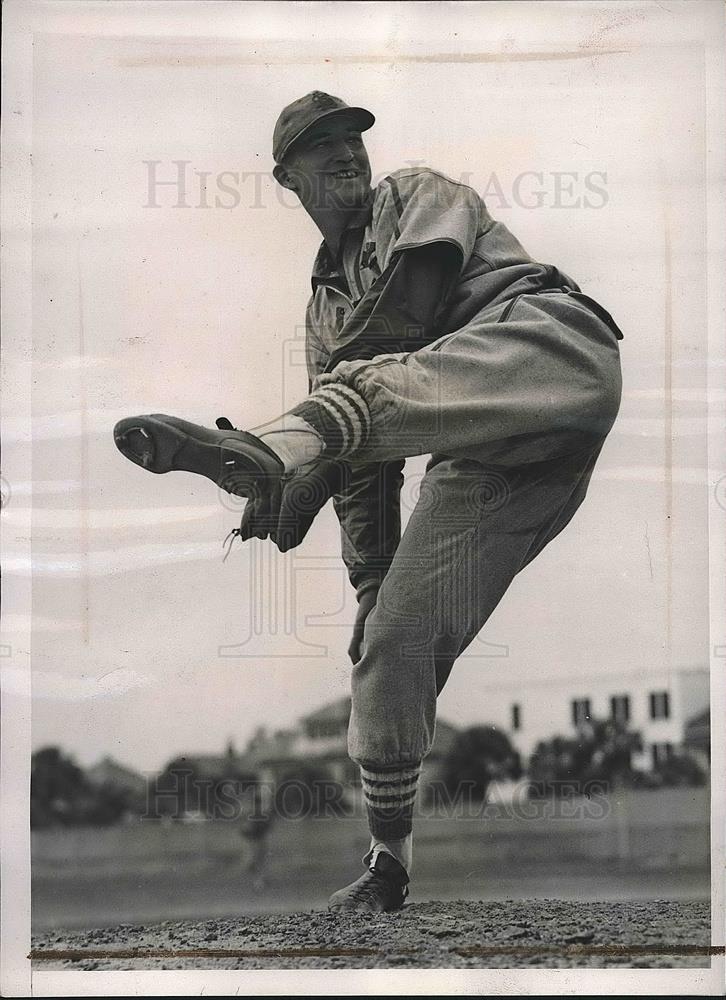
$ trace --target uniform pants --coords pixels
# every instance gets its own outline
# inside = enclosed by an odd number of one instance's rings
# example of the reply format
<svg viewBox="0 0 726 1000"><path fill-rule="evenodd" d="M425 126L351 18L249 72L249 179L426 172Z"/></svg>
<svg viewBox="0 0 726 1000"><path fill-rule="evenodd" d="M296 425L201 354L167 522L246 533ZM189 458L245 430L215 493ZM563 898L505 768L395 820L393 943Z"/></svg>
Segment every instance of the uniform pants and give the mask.
<svg viewBox="0 0 726 1000"><path fill-rule="evenodd" d="M619 408L621 384L618 344L612 328L590 310L584 298L563 292L529 295L483 311L468 325L416 352L341 363L320 382L342 381L365 398L371 417L371 431L366 448L355 456L356 463L383 461L419 454L431 454L417 502L365 626L361 657L353 669L348 750L353 761L373 769L419 762L429 752L434 737L436 700L457 658L480 631L515 577L568 523L585 496L596 460Z"/></svg>

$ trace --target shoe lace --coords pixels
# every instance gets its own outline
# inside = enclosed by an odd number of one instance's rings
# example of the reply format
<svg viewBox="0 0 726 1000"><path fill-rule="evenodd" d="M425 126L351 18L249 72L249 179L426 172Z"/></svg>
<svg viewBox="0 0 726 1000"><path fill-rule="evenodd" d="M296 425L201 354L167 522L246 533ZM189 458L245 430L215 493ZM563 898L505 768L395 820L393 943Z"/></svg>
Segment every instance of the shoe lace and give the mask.
<svg viewBox="0 0 726 1000"><path fill-rule="evenodd" d="M236 537L241 537L242 532L241 525L239 527L233 528L224 539L222 543L223 549L226 545L226 550L222 560L224 562L226 561L230 553Z"/></svg>
<svg viewBox="0 0 726 1000"><path fill-rule="evenodd" d="M222 542L222 547L226 549L222 561L225 562L229 556L236 537L241 537L242 531L240 522L240 526L231 530ZM219 417L216 421L216 426L221 430L237 430L228 418L224 417Z"/></svg>
<svg viewBox="0 0 726 1000"><path fill-rule="evenodd" d="M381 888L391 888L390 883L385 878L373 871L369 871L369 876L366 880L358 883L351 891L350 895L354 900L362 902L367 902L376 896Z"/></svg>

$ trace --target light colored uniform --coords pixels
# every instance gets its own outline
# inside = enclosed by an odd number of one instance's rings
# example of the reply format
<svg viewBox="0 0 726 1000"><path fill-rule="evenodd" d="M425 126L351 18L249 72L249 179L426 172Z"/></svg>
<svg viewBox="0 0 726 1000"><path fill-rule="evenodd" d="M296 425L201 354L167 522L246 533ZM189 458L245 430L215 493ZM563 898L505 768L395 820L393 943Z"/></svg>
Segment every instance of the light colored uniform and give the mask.
<svg viewBox="0 0 726 1000"><path fill-rule="evenodd" d="M374 528L381 516L397 522L397 489L367 491L360 485L335 502L342 528L344 558L359 592L365 584L366 564L385 569L376 606L366 622L362 656L353 670L349 752L355 761L369 767L404 765L421 760L433 741L436 698L456 659L483 626L516 574L566 525L583 499L599 452L618 411L621 389L618 341L622 335L607 312L554 267L533 261L505 225L492 219L476 191L431 170L411 169L394 173L375 188L371 202L346 231L337 268L323 243L314 264L312 297L307 310L307 357L310 382L336 380L353 387L367 401L372 429L365 449L355 455L355 466L372 478L381 463L400 463L405 456L431 454L418 503L398 544L387 543L385 559ZM383 287L400 251L443 242L459 251L461 269L438 318L435 334L422 347L356 360L355 350L362 341L359 317Z"/></svg>

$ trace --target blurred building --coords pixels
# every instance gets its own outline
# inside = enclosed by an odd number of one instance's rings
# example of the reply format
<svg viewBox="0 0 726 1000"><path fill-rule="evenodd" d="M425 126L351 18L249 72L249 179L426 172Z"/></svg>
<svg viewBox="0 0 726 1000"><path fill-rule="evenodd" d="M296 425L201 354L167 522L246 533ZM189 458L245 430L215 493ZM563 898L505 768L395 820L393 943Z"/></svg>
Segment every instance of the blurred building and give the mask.
<svg viewBox="0 0 726 1000"><path fill-rule="evenodd" d="M128 809L132 812L142 812L146 806L147 786L147 778L138 772L119 763L107 754L97 763L85 770L85 775L89 783L93 788L116 794L125 802Z"/></svg>
<svg viewBox="0 0 726 1000"><path fill-rule="evenodd" d="M611 719L640 734L643 750L633 755L632 764L636 769L648 771L665 762L674 752L695 746L694 740L705 740L704 721L708 717L709 695L709 672L706 667L669 671L644 670L640 673L584 675L559 679L544 678L526 681L526 685L498 681L487 693L486 711L488 721L504 730L519 753L524 767L537 744L554 736L572 737L591 719L603 720Z"/></svg>
<svg viewBox="0 0 726 1000"><path fill-rule="evenodd" d="M255 761L248 752L238 753L233 744L230 740L224 754L199 754L187 755L183 758L186 765L199 780L215 782L223 780L253 781L256 773Z"/></svg>
<svg viewBox="0 0 726 1000"><path fill-rule="evenodd" d="M117 762L110 756L106 755L96 764L86 769L85 773L90 783L96 787L108 786L125 791L133 795L144 795L146 787L146 778L139 773Z"/></svg>
<svg viewBox="0 0 726 1000"><path fill-rule="evenodd" d="M172 759L153 780L149 796L150 807L154 815L169 815L189 821L202 819L212 816L227 818L238 813L245 790L258 779L255 760L246 752L238 753L231 740L223 754L185 754Z"/></svg>
<svg viewBox="0 0 726 1000"><path fill-rule="evenodd" d="M302 764L331 780L355 788L359 787L359 769L349 758L347 748L347 731L351 708L351 697L343 697L301 718L294 729L280 730L269 736L259 729L248 745L247 751L257 762L261 780L274 784L283 780ZM441 780L444 761L455 740L458 730L442 719L437 719L434 746L425 761L422 782L423 786Z"/></svg>

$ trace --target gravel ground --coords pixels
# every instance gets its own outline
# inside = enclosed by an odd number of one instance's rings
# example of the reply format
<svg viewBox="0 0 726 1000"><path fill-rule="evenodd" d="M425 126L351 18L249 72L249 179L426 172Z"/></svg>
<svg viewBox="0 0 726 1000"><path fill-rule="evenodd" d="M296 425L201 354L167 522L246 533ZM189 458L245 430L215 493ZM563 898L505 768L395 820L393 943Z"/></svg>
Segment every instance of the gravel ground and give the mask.
<svg viewBox="0 0 726 1000"><path fill-rule="evenodd" d="M33 938L34 968L89 970L358 968L644 968L709 967L710 905L703 901L672 901L580 903L556 900L416 902L393 914L340 916L321 911L243 917L202 922L181 921L142 926L124 925L80 932L50 932Z"/></svg>

